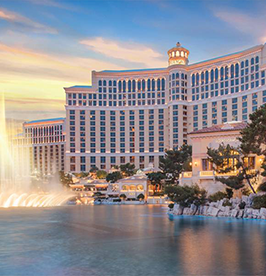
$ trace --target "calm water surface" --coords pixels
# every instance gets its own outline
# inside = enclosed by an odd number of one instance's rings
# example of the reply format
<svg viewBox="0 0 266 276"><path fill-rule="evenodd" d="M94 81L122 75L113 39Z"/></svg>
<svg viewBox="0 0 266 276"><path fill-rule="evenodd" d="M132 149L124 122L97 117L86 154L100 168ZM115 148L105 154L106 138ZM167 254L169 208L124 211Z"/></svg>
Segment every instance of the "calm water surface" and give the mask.
<svg viewBox="0 0 266 276"><path fill-rule="evenodd" d="M192 217L183 217L170 221L165 214L166 210L160 207L148 206L68 206L59 208L37 209L0 209L0 275L14 276L19 275L53 275L57 276L70 275L108 276L131 275L145 276L152 275L212 275L266 275L266 222L257 220L243 220L220 218Z"/></svg>

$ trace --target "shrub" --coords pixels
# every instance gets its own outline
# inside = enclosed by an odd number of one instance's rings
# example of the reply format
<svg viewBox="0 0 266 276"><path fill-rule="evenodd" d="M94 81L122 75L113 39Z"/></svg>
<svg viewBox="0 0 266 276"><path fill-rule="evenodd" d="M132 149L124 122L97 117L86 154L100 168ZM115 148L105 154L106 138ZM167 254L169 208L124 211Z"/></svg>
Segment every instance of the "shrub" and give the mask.
<svg viewBox="0 0 266 276"><path fill-rule="evenodd" d="M254 209L259 209L263 207L266 208L266 195L260 195L262 196L258 196L254 197L253 201L252 206Z"/></svg>
<svg viewBox="0 0 266 276"><path fill-rule="evenodd" d="M230 198L228 199L232 198L233 194L233 189L229 188L226 188L227 198Z"/></svg>
<svg viewBox="0 0 266 276"><path fill-rule="evenodd" d="M206 199L206 194L207 194L206 190L202 189L197 185L192 185L194 186L167 186L166 188L166 192L172 201L173 201L179 204L183 207L190 207L192 203L193 203L198 206L205 203Z"/></svg>
<svg viewBox="0 0 266 276"><path fill-rule="evenodd" d="M239 203L238 207L241 209L244 209L246 205L246 203L242 201L243 202Z"/></svg>
<svg viewBox="0 0 266 276"><path fill-rule="evenodd" d="M145 197L142 193L138 195L137 198L137 199L141 201L142 199L143 201Z"/></svg>
<svg viewBox="0 0 266 276"><path fill-rule="evenodd" d="M260 184L258 188L258 191L262 192L266 192L266 182L263 182L265 183Z"/></svg>
<svg viewBox="0 0 266 276"><path fill-rule="evenodd" d="M128 197L124 194L121 194L120 197L120 198L124 200Z"/></svg>
<svg viewBox="0 0 266 276"><path fill-rule="evenodd" d="M226 199L223 203L223 205L224 207L229 206L230 206L231 208L232 204L229 200L230 199Z"/></svg>
<svg viewBox="0 0 266 276"><path fill-rule="evenodd" d="M174 208L174 204L172 203L171 202L168 206L169 209L173 209Z"/></svg>
<svg viewBox="0 0 266 276"><path fill-rule="evenodd" d="M250 188L244 187L241 191L242 195L248 196L252 193L251 192Z"/></svg>
<svg viewBox="0 0 266 276"><path fill-rule="evenodd" d="M223 199L227 197L227 193L219 191L209 196L209 198L208 198L210 202L216 202Z"/></svg>

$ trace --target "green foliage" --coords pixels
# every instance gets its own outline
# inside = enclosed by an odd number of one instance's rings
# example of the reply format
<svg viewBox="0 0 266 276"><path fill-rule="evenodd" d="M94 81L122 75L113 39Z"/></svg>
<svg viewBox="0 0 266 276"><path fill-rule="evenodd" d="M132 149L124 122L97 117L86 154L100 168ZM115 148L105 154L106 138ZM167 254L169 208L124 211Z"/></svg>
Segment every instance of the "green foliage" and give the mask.
<svg viewBox="0 0 266 276"><path fill-rule="evenodd" d="M133 164L127 163L123 165L120 165L120 169L123 175L127 177L130 176L134 175L135 171L135 165Z"/></svg>
<svg viewBox="0 0 266 276"><path fill-rule="evenodd" d="M63 172L65 171L61 171L59 172L60 180L60 181L64 186L69 187L69 185L73 184L72 176L69 174Z"/></svg>
<svg viewBox="0 0 266 276"><path fill-rule="evenodd" d="M249 196L251 194L251 190L249 188L245 187L241 190L242 195L247 196Z"/></svg>
<svg viewBox="0 0 266 276"><path fill-rule="evenodd" d="M239 203L238 207L241 209L245 209L246 204L243 200L241 203Z"/></svg>
<svg viewBox="0 0 266 276"><path fill-rule="evenodd" d="M196 205L197 206L204 204L206 201L206 197L207 193L205 189L200 189L198 185L188 186L176 186L170 185L172 186L166 186L166 192L171 199L173 201L179 204L183 207L190 207L192 203Z"/></svg>
<svg viewBox="0 0 266 276"><path fill-rule="evenodd" d="M233 197L233 190L230 188L226 188L227 199L228 198L229 199Z"/></svg>
<svg viewBox="0 0 266 276"><path fill-rule="evenodd" d="M266 182L262 183L261 183L258 188L258 191L265 192L266 192Z"/></svg>
<svg viewBox="0 0 266 276"><path fill-rule="evenodd" d="M120 198L124 200L128 197L124 194L120 194Z"/></svg>
<svg viewBox="0 0 266 276"><path fill-rule="evenodd" d="M97 179L105 179L107 175L107 172L103 170L97 170L96 175Z"/></svg>
<svg viewBox="0 0 266 276"><path fill-rule="evenodd" d="M122 175L121 172L117 171L115 172L113 172L106 175L106 181L111 183L115 183L116 182L120 179L122 179Z"/></svg>
<svg viewBox="0 0 266 276"><path fill-rule="evenodd" d="M257 172L253 172L246 167L244 161L244 157L240 148L238 148L228 145L230 144L224 145L223 143L219 145L218 149L214 149L210 148L207 149L207 153L209 157L209 161L214 165L214 169L216 173L221 174L225 176L220 176L216 177L216 180L226 185L230 188L236 190L243 188L246 180L255 194L255 191L250 182L250 178L251 180L257 176ZM232 175L227 176L226 175L231 173L235 173ZM237 172L235 175L236 170Z"/></svg>
<svg viewBox="0 0 266 276"><path fill-rule="evenodd" d="M156 190L155 187L158 186L159 188L160 189L162 185L162 179L163 181L166 177L165 174L164 174L161 172L152 172L154 173L150 173L146 176L148 176L148 178L153 186L154 186L154 190Z"/></svg>
<svg viewBox="0 0 266 276"><path fill-rule="evenodd" d="M216 202L225 198L227 198L227 193L219 191L209 196L208 198L210 202Z"/></svg>
<svg viewBox="0 0 266 276"><path fill-rule="evenodd" d="M137 198L137 199L141 201L144 200L145 197L142 193L138 195Z"/></svg>
<svg viewBox="0 0 266 276"><path fill-rule="evenodd" d="M232 204L229 200L230 199L226 199L223 203L223 205L224 207L229 206L230 206L231 208Z"/></svg>
<svg viewBox="0 0 266 276"><path fill-rule="evenodd" d="M174 207L174 203L170 203L168 206L169 209L173 209Z"/></svg>
<svg viewBox="0 0 266 276"><path fill-rule="evenodd" d="M255 209L259 209L263 207L266 208L266 193L265 195L257 196L253 198L252 207Z"/></svg>
<svg viewBox="0 0 266 276"><path fill-rule="evenodd" d="M178 149L170 150L166 151L165 156L160 158L160 160L159 167L166 176L168 180L172 183L176 183L179 178L180 173L185 170L185 166L187 162L191 160L192 151L192 147L187 145L183 145Z"/></svg>
<svg viewBox="0 0 266 276"><path fill-rule="evenodd" d="M98 167L94 166L90 169L90 173L95 173L99 170Z"/></svg>

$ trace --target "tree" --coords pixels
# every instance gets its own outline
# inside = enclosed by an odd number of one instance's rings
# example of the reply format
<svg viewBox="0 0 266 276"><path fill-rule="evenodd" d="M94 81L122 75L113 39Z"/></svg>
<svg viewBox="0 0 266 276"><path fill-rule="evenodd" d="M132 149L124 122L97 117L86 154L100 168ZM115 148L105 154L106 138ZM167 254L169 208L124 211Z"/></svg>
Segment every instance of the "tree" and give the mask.
<svg viewBox="0 0 266 276"><path fill-rule="evenodd" d="M159 167L166 176L167 179L172 183L177 183L177 182L182 171L184 171L188 161L191 162L192 151L192 147L188 145L185 144L178 149L171 150L167 150L165 156L160 158L160 160Z"/></svg>
<svg viewBox="0 0 266 276"><path fill-rule="evenodd" d="M162 180L166 178L165 174L164 174L161 172L152 172L154 173L150 173L146 176L148 176L148 178L153 186L155 192L157 190L156 187L158 187L161 191L162 185Z"/></svg>
<svg viewBox="0 0 266 276"><path fill-rule="evenodd" d="M224 175L226 176L216 176L215 179L220 182L226 185L233 190L237 190L242 188L245 186L245 182L247 182L254 193L256 192L251 184L250 180L255 178L257 176L257 172L253 172L248 166L248 162L245 161L246 156L242 154L242 150L238 147L234 147L228 144L224 145L223 143L219 145L218 149L207 148L207 153L209 157L209 161L213 164L214 170L217 174Z"/></svg>
<svg viewBox="0 0 266 276"><path fill-rule="evenodd" d="M91 170L90 168L90 173L95 173L99 170L97 166L92 166Z"/></svg>
<svg viewBox="0 0 266 276"><path fill-rule="evenodd" d="M107 182L114 183L116 182L120 179L122 179L122 174L118 171L115 172L107 174L106 179Z"/></svg>
<svg viewBox="0 0 266 276"><path fill-rule="evenodd" d="M244 155L247 156L252 153L258 155L263 155L264 158L263 158L262 162L261 167L263 171L262 171L261 175L265 177L266 175L266 137L265 132L266 134L266 106L265 104L262 106L249 116L250 121L244 129L240 132L241 136L239 139L241 143L241 149Z"/></svg>
<svg viewBox="0 0 266 276"><path fill-rule="evenodd" d="M137 198L139 201L145 200L144 199L145 197L142 193L138 195Z"/></svg>
<svg viewBox="0 0 266 276"><path fill-rule="evenodd" d="M120 194L120 198L124 200L126 200L127 196L124 194Z"/></svg>
<svg viewBox="0 0 266 276"><path fill-rule="evenodd" d="M105 179L107 175L107 172L103 170L97 170L96 175L97 179Z"/></svg>
<svg viewBox="0 0 266 276"><path fill-rule="evenodd" d="M189 186L175 186L171 185L173 186L167 186L166 188L166 192L172 201L173 201L179 204L183 207L190 207L192 203L193 204L194 204L198 207L206 202L207 192L206 190L202 189L197 185Z"/></svg>
<svg viewBox="0 0 266 276"><path fill-rule="evenodd" d="M123 175L127 177L130 176L134 175L135 171L135 165L133 164L127 163L123 165L120 165L120 169Z"/></svg>
<svg viewBox="0 0 266 276"><path fill-rule="evenodd" d="M66 173L63 172L65 171L60 171L59 173L60 181L64 186L69 187L69 185L73 184L72 176L70 174Z"/></svg>

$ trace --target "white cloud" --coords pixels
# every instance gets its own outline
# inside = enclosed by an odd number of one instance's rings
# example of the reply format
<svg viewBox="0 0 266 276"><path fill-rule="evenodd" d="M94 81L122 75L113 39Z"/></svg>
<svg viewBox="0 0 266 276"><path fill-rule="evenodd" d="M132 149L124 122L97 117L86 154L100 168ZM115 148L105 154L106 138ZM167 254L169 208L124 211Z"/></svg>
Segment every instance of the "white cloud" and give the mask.
<svg viewBox="0 0 266 276"><path fill-rule="evenodd" d="M106 39L101 37L86 39L79 42L84 45L85 45L90 49L95 52L100 53L108 57L113 58L119 59L135 63L139 63L149 67L162 67L166 66L166 58L160 53L151 48L141 44L135 43L124 42L124 43L113 40Z"/></svg>
<svg viewBox="0 0 266 276"><path fill-rule="evenodd" d="M47 33L56 34L57 32L57 30L48 26L41 24L32 20L17 13L12 12L2 8L0 8L0 19L11 22L17 24L22 27L26 27L31 29L35 32L42 33Z"/></svg>
<svg viewBox="0 0 266 276"><path fill-rule="evenodd" d="M248 34L256 38L259 43L265 43L266 41L266 25L265 16L259 16L261 15L253 16L255 15L251 16L249 14L238 12L240 11L230 11L221 10L213 12L216 17L229 24L234 28L243 33Z"/></svg>

